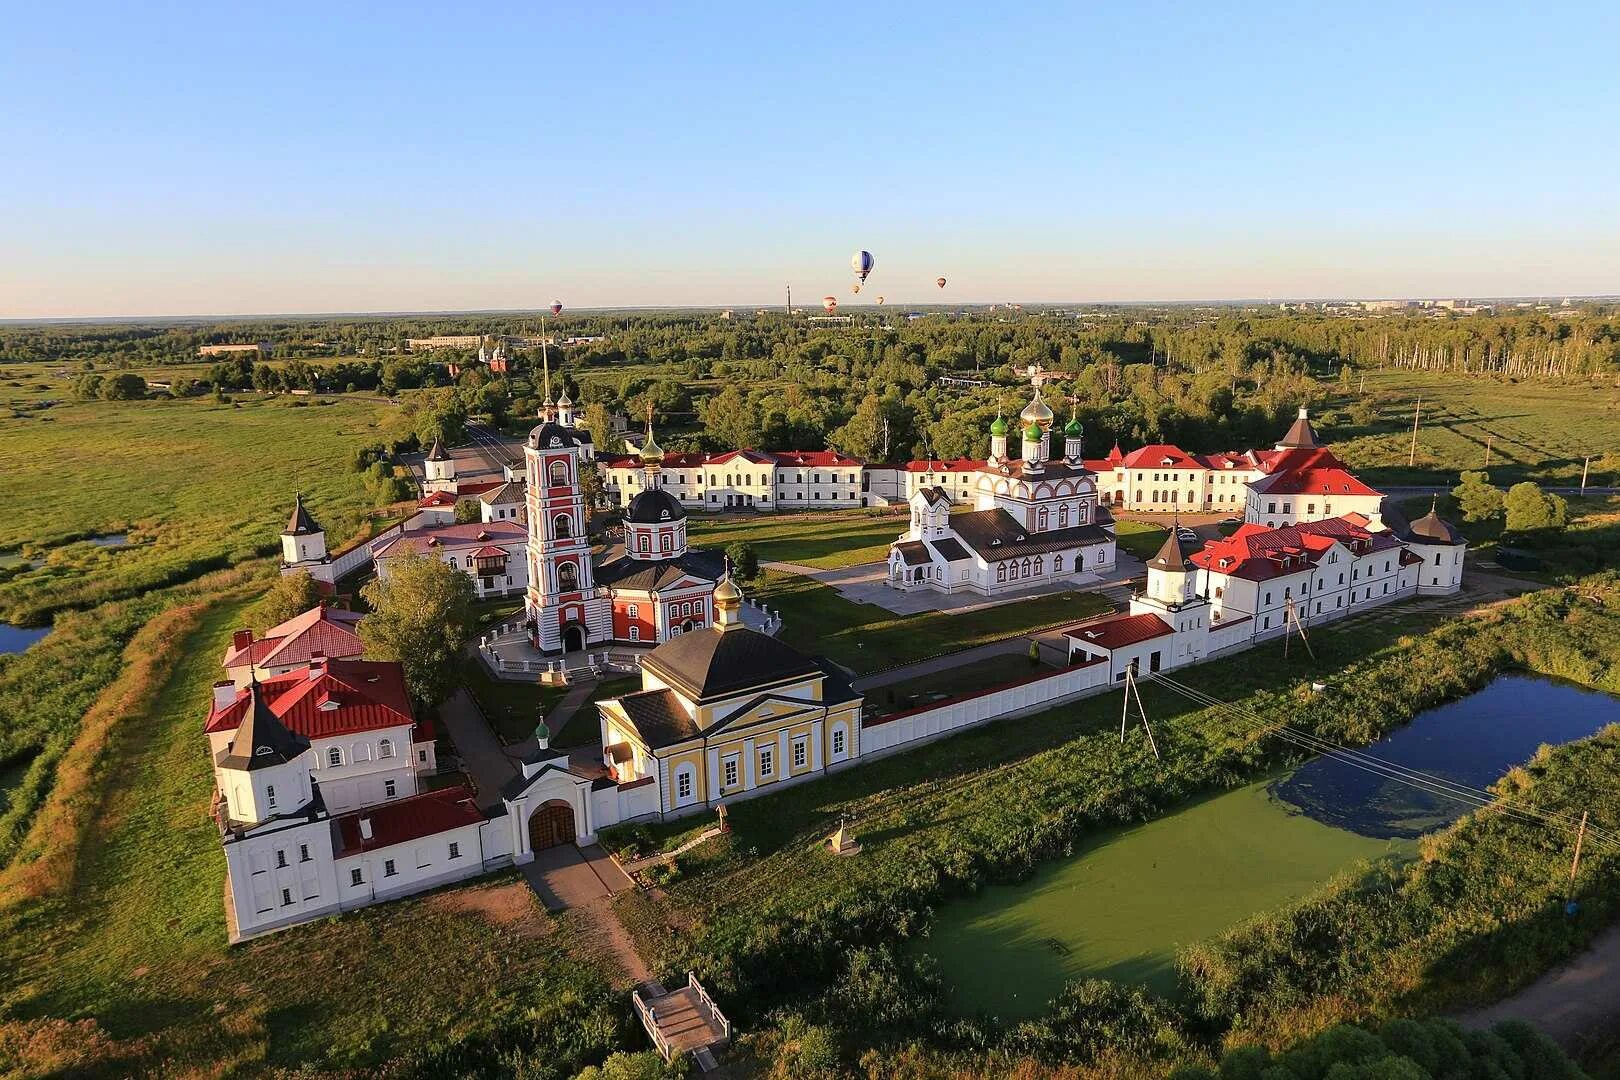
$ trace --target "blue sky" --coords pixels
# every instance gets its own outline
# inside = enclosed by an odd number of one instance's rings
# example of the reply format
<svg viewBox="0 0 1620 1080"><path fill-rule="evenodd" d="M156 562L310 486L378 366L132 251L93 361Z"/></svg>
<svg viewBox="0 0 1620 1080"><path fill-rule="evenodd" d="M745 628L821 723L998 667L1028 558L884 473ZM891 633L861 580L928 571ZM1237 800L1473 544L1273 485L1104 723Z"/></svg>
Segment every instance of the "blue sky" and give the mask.
<svg viewBox="0 0 1620 1080"><path fill-rule="evenodd" d="M926 5L608 4L450 5L14 4L0 44L0 316L533 308L556 296L571 306L779 303L786 282L805 300L833 291L850 303L848 257L859 246L874 251L878 266L861 300L1045 301L1310 296L1620 293L1620 86L1611 51L1620 31L1618 5L1069 4L1006 6L941 2Z"/></svg>

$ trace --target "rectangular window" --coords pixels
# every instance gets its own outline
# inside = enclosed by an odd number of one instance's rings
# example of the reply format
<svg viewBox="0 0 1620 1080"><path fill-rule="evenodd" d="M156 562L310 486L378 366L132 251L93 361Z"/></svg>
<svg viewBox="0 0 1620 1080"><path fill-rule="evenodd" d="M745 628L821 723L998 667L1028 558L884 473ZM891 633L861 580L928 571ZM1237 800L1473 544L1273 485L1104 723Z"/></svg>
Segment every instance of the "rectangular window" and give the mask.
<svg viewBox="0 0 1620 1080"><path fill-rule="evenodd" d="M448 845L448 858L452 860L456 859L460 857L459 842L450 842Z"/></svg>
<svg viewBox="0 0 1620 1080"><path fill-rule="evenodd" d="M285 868L288 864L284 850L278 849L276 852L276 864L278 868Z"/></svg>
<svg viewBox="0 0 1620 1080"><path fill-rule="evenodd" d="M384 877L391 877L397 875L396 865L394 860L390 859L385 861L384 866Z"/></svg>
<svg viewBox="0 0 1620 1080"><path fill-rule="evenodd" d="M311 855L307 844L299 844L300 858L300 862L307 862L311 861Z"/></svg>
<svg viewBox="0 0 1620 1080"><path fill-rule="evenodd" d="M723 782L726 787L735 787L739 782L739 762L737 756L730 756L723 761Z"/></svg>
<svg viewBox="0 0 1620 1080"><path fill-rule="evenodd" d="M762 747L759 753L759 773L762 779L774 776L774 747Z"/></svg>
<svg viewBox="0 0 1620 1080"><path fill-rule="evenodd" d="M842 756L845 752L845 732L842 728L833 730L831 742L833 755Z"/></svg>
<svg viewBox="0 0 1620 1080"><path fill-rule="evenodd" d="M794 740L792 749L793 755L793 768L802 770L807 764L807 740L801 737Z"/></svg>
<svg viewBox="0 0 1620 1080"><path fill-rule="evenodd" d="M364 884L363 870L359 868L353 868L351 871L351 887L359 886Z"/></svg>
<svg viewBox="0 0 1620 1080"><path fill-rule="evenodd" d="M285 906L290 906L293 902L293 901L290 889L281 889L282 905Z"/></svg>
<svg viewBox="0 0 1620 1080"><path fill-rule="evenodd" d="M394 779L385 779L385 797L392 798L397 795L396 782Z"/></svg>
<svg viewBox="0 0 1620 1080"><path fill-rule="evenodd" d="M677 775L676 783L678 799L682 801L691 799L693 794L693 774L689 772L683 772Z"/></svg>
<svg viewBox="0 0 1620 1080"><path fill-rule="evenodd" d="M276 809L276 799L274 785L267 785L266 792L268 809Z"/></svg>
<svg viewBox="0 0 1620 1080"><path fill-rule="evenodd" d="M425 763L428 757L426 749L418 750L419 761Z"/></svg>

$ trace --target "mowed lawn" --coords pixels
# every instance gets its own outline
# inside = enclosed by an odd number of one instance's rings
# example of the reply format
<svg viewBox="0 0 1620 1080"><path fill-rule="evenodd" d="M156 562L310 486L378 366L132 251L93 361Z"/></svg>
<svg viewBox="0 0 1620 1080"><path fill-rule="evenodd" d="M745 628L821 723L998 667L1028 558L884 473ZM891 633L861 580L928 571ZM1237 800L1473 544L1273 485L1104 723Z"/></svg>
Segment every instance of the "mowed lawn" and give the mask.
<svg viewBox="0 0 1620 1080"><path fill-rule="evenodd" d="M1168 528L1148 522L1130 520L1116 521L1116 547L1142 560L1152 559L1163 544Z"/></svg>
<svg viewBox="0 0 1620 1080"><path fill-rule="evenodd" d="M787 562L823 569L833 569L886 559L889 545L907 529L906 515L877 514L865 509L822 514L804 515L788 512L767 515L706 520L695 516L689 519L689 539L694 547L722 548L739 541L751 544L760 562Z"/></svg>
<svg viewBox="0 0 1620 1080"><path fill-rule="evenodd" d="M528 1018L578 1050L604 1050L627 1034L621 996L608 990L599 957L590 957L571 918L547 916L521 880L510 874L320 921L236 947L226 946L223 904L224 859L208 809L213 780L201 727L220 655L242 615L243 604L214 609L187 641L183 656L151 713L127 718L116 743L117 767L104 773L95 835L82 848L77 884L67 897L26 903L0 915L0 1021L92 1020L113 1043L102 1046L82 1033L73 1039L89 1074L114 1076L158 1070L206 1075L260 1071L268 1066L371 1070L387 1057Z"/></svg>
<svg viewBox="0 0 1620 1080"><path fill-rule="evenodd" d="M1359 373L1347 393L1336 388L1329 401L1338 423L1323 427L1321 434L1337 454L1374 484L1455 483L1460 471L1484 468L1489 444L1492 480L1502 487L1524 479L1560 486L1579 484L1584 455L1596 455L1588 482L1603 486L1620 486L1620 389L1609 383L1571 381L1564 383L1523 382L1401 371L1367 372L1364 392L1383 404L1375 421L1363 428L1352 423L1347 411L1359 396ZM1415 464L1409 466L1414 408L1422 398Z"/></svg>
<svg viewBox="0 0 1620 1080"><path fill-rule="evenodd" d="M8 508L0 523L0 552L21 548L44 555L44 565L0 581L0 621L39 622L61 606L86 606L194 577L203 571L275 551L295 495L301 492L334 547L358 530L370 506L358 474L348 468L356 448L373 440L382 405L349 398L325 405L285 396L267 400L243 394L240 408L208 399L125 402L68 402L22 418L0 418L0 443L6 447L6 468L0 470L0 501ZM129 532L129 548L98 548L81 537Z"/></svg>
<svg viewBox="0 0 1620 1080"><path fill-rule="evenodd" d="M932 612L901 616L878 606L851 602L832 588L806 576L766 570L760 582L745 587L746 596L782 613L785 624L780 636L802 650L825 656L860 675L1067 622L1076 622L1113 609L1109 600L1095 593L1075 591L1027 597L994 606L960 613Z"/></svg>

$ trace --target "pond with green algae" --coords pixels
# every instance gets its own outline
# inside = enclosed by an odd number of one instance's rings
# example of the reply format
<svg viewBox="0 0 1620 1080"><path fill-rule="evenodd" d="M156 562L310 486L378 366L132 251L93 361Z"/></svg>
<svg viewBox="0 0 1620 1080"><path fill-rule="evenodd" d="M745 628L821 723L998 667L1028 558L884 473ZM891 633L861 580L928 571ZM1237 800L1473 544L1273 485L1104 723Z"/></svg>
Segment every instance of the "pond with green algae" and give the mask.
<svg viewBox="0 0 1620 1080"><path fill-rule="evenodd" d="M1023 883L988 887L972 897L943 904L928 935L913 944L936 960L957 1012L991 1012L1009 1020L1038 1015L1069 979L1095 977L1136 984L1166 995L1176 992L1175 954L1183 947L1215 936L1250 916L1297 899L1365 859L1410 857L1420 836L1462 816L1471 807L1325 756L1280 775L1189 803L1177 812L1152 821L1098 832L1077 855L1044 866ZM1534 754L1539 745L1583 738L1620 719L1620 699L1548 679L1509 675L1460 700L1426 711L1364 754L1480 789Z"/></svg>

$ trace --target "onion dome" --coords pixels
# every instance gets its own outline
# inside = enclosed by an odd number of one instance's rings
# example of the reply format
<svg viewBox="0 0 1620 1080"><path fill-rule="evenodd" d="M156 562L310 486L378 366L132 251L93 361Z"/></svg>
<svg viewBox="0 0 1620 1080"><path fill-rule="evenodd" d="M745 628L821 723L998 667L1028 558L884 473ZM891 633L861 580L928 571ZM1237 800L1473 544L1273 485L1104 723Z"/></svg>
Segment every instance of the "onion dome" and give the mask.
<svg viewBox="0 0 1620 1080"><path fill-rule="evenodd" d="M573 403L565 385L561 396L556 403L562 407L570 407Z"/></svg>
<svg viewBox="0 0 1620 1080"><path fill-rule="evenodd" d="M1008 434L1008 425L1004 417L998 414L990 427L990 433L992 436L1003 437Z"/></svg>
<svg viewBox="0 0 1620 1080"><path fill-rule="evenodd" d="M639 452L640 459L644 465L661 465L664 456L664 452L654 439L650 423L647 437Z"/></svg>
<svg viewBox="0 0 1620 1080"><path fill-rule="evenodd" d="M736 586L728 570L721 578L717 584L713 596L716 607L728 607L735 608L742 601L742 592Z"/></svg>
<svg viewBox="0 0 1620 1080"><path fill-rule="evenodd" d="M1023 429L1023 436L1024 440L1032 442L1040 442L1043 436L1043 431L1038 423L1032 421Z"/></svg>
<svg viewBox="0 0 1620 1080"><path fill-rule="evenodd" d="M1076 438L1083 436L1083 427L1076 415L1072 416L1065 428L1064 432L1067 437Z"/></svg>
<svg viewBox="0 0 1620 1080"><path fill-rule="evenodd" d="M1020 419L1028 423L1035 423L1040 425L1044 428L1050 425L1054 418L1053 411L1044 403L1038 387L1031 401L1020 414Z"/></svg>
<svg viewBox="0 0 1620 1080"><path fill-rule="evenodd" d="M653 524L684 519L687 513L677 500L661 487L648 487L632 498L626 508L625 521L636 524Z"/></svg>

